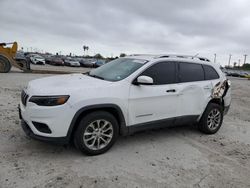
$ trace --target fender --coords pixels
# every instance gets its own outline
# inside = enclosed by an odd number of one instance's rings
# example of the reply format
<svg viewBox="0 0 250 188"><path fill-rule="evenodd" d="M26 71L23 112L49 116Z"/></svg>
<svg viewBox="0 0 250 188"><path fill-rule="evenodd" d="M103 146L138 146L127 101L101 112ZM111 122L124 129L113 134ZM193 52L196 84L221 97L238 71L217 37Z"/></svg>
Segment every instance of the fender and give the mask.
<svg viewBox="0 0 250 188"><path fill-rule="evenodd" d="M119 133L122 135L127 135L128 133L128 129L126 125L125 119L121 109L118 105L114 104L110 104L108 103L106 104L99 104L86 106L78 110L75 114L71 122L70 126L68 130L67 137L68 141L70 141L72 134L74 131L77 125L77 122L83 113L92 110L99 110L104 109L104 110L108 108L111 109L115 110L118 115L118 117L115 117L118 119L119 125Z"/></svg>

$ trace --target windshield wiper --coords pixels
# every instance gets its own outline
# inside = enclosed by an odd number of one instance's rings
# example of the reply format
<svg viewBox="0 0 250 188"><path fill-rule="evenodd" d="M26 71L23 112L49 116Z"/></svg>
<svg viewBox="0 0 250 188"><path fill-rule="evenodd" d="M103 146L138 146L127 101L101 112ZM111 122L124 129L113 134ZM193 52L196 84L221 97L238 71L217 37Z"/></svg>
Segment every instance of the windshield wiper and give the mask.
<svg viewBox="0 0 250 188"><path fill-rule="evenodd" d="M103 77L95 75L87 74L88 76L96 78L103 80L105 80Z"/></svg>

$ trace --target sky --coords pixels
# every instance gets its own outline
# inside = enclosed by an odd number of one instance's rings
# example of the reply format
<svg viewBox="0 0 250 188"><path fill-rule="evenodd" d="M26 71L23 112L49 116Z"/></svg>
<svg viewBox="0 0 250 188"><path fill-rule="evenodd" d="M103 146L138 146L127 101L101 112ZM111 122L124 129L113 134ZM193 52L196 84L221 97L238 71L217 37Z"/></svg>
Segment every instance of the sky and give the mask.
<svg viewBox="0 0 250 188"><path fill-rule="evenodd" d="M181 54L194 55L198 53L214 61L214 54L216 54L216 62L223 65L228 64L229 54L232 55L231 63L240 61L241 65L243 62L243 55L248 53L247 62L250 62L250 0L244 0L139 0L26 0L18 0L14 1L6 0L0 0L0 42L7 42L18 41L19 47L23 47L24 51L30 50L44 52L67 54L72 53L78 55L83 55L83 45L89 46L88 55L99 53L105 56L116 56L121 53L132 54Z"/></svg>

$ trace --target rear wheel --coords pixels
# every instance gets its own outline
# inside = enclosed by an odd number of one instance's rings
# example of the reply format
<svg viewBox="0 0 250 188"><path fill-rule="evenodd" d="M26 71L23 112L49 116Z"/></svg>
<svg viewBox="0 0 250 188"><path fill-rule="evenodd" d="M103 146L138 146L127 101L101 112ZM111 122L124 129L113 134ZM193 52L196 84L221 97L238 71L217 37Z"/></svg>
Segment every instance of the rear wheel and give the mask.
<svg viewBox="0 0 250 188"><path fill-rule="evenodd" d="M2 56L0 56L0 73L8 73L10 71L11 67L11 65L8 59Z"/></svg>
<svg viewBox="0 0 250 188"><path fill-rule="evenodd" d="M74 142L77 148L87 155L96 155L104 153L112 147L118 136L118 124L116 118L111 114L107 112L103 111L97 111L89 114L82 118L74 135Z"/></svg>
<svg viewBox="0 0 250 188"><path fill-rule="evenodd" d="M199 123L199 128L201 132L208 134L213 134L217 132L220 128L223 121L223 111L221 106L217 104L213 103L209 103Z"/></svg>

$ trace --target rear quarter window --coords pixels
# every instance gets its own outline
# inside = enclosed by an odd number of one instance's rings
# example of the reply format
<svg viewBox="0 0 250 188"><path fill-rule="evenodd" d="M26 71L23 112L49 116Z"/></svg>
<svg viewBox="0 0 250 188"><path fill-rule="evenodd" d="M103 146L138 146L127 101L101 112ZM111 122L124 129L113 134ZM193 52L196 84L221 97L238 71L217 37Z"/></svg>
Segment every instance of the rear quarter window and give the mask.
<svg viewBox="0 0 250 188"><path fill-rule="evenodd" d="M218 79L219 77L219 75L215 69L211 66L207 65L203 65L204 70L205 74L205 79L208 80Z"/></svg>

